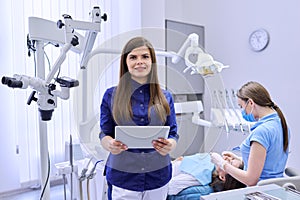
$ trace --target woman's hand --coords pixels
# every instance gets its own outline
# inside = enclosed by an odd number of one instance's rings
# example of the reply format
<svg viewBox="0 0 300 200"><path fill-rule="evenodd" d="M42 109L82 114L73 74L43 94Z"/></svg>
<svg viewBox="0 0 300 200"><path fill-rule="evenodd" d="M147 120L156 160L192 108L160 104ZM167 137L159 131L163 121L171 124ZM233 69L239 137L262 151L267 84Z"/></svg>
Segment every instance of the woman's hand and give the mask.
<svg viewBox="0 0 300 200"><path fill-rule="evenodd" d="M229 151L223 151L222 154L223 158L226 160L230 161L234 159L241 160L242 162L242 158L233 153Z"/></svg>
<svg viewBox="0 0 300 200"><path fill-rule="evenodd" d="M230 164L235 166L238 167L243 164L242 158L233 153L229 151L223 151L222 153L223 159L229 162Z"/></svg>
<svg viewBox="0 0 300 200"><path fill-rule="evenodd" d="M104 148L113 154L119 154L123 151L125 151L129 148L126 145L119 141L117 141L111 137L109 136L105 136L101 141L102 144Z"/></svg>
<svg viewBox="0 0 300 200"><path fill-rule="evenodd" d="M176 146L176 141L173 139L168 139L160 138L156 140L154 140L153 139L152 144L156 151L162 155L164 156L171 152Z"/></svg>
<svg viewBox="0 0 300 200"><path fill-rule="evenodd" d="M210 153L211 158L211 162L224 171L224 166L227 161L223 159L223 158L220 154L213 152Z"/></svg>

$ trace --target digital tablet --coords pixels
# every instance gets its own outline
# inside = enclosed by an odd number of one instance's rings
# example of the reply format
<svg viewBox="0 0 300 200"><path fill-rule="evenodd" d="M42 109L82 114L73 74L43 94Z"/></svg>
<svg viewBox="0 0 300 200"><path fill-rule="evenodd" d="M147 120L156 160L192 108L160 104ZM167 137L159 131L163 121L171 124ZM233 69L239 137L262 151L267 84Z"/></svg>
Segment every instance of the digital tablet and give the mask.
<svg viewBox="0 0 300 200"><path fill-rule="evenodd" d="M157 140L159 138L167 138L169 133L170 127L168 126L116 126L115 129L115 140L120 141L124 144L128 146L128 148L153 148L152 143L153 140Z"/></svg>

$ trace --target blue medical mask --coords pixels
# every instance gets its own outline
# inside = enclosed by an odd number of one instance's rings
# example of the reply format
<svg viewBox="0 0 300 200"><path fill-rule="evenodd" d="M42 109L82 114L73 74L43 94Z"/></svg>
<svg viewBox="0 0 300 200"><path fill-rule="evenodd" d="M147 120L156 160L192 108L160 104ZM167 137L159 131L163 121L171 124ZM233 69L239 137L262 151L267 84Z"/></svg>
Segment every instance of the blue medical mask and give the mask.
<svg viewBox="0 0 300 200"><path fill-rule="evenodd" d="M251 122L255 122L256 120L253 114L252 113L252 112L248 114L247 115L245 109L243 109L242 112L242 117L247 121Z"/></svg>
<svg viewBox="0 0 300 200"><path fill-rule="evenodd" d="M252 113L253 108L249 114L248 113L247 115L245 110L248 105L249 101L249 99L246 103L246 105L244 109L242 109L242 115L245 120L249 122L255 122L256 120L253 114Z"/></svg>

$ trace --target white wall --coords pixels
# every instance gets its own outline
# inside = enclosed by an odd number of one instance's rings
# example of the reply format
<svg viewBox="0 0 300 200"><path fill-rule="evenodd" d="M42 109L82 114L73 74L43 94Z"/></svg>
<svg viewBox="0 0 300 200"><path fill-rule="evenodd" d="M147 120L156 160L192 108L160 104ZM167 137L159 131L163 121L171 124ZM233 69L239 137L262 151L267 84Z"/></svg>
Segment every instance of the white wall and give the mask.
<svg viewBox="0 0 300 200"><path fill-rule="evenodd" d="M298 120L300 83L299 74L299 66L297 59L299 56L300 37L299 12L300 2L296 0L292 0L283 2L275 2L270 0L264 1L257 0L251 1L244 1L232 0L222 1L212 0L208 1L204 0L192 0L188 1L180 0L165 0L164 2L147 0L143 2L142 9L151 11L165 7L165 13L163 17L161 13L142 12L142 18L143 26L154 26L163 27L165 19L174 20L199 25L205 26L205 44L206 50L218 60L226 64L230 65L230 68L223 71L222 74L224 82L226 88L237 89L244 83L250 80L259 81L268 89L274 101L281 108L285 115L291 130L292 137L291 146L291 153L289 158L288 165L299 168L300 162L297 154L300 150L299 142L300 138L300 129ZM248 39L251 32L258 28L265 28L269 33L271 38L268 48L259 53L251 51L248 43ZM235 138L229 135L228 140ZM152 9L148 9L151 5Z"/></svg>

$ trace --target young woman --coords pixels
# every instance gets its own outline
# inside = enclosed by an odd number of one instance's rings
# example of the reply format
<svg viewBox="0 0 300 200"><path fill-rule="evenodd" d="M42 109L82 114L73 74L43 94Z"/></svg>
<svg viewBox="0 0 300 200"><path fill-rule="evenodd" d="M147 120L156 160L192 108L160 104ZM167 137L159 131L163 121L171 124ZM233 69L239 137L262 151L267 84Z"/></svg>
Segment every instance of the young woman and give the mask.
<svg viewBox="0 0 300 200"><path fill-rule="evenodd" d="M244 164L244 170L240 170L230 165L217 153L211 153L212 161L236 179L249 186L252 186L257 184L259 180L272 178L283 177L284 172L288 158L290 133L284 116L281 110L272 100L267 90L260 84L256 82L248 82L240 88L237 94L239 106L242 108L242 115L246 120L256 122L251 128L251 133L243 142L240 147L242 158L240 158L234 154L229 152L222 154L228 158L225 160L238 159Z"/></svg>
<svg viewBox="0 0 300 200"><path fill-rule="evenodd" d="M101 130L100 137L102 146L110 152L106 165L105 170L106 177L109 187L108 195L114 200L121 199L147 200L148 199L166 199L168 190L167 185L171 178L172 170L169 154L175 147L178 139L176 119L172 95L167 91L161 89L158 81L156 57L153 47L148 40L142 37L136 37L127 42L122 51L120 63L120 71L119 82L117 86L107 89L103 97L100 110L100 122ZM161 125L170 127L169 135L167 139L161 138L152 142L154 148L148 149L130 149L120 141L115 141L115 126L122 126L127 125L146 126Z"/></svg>

